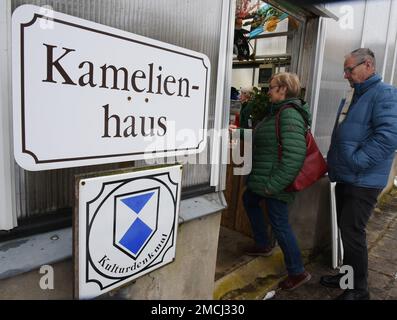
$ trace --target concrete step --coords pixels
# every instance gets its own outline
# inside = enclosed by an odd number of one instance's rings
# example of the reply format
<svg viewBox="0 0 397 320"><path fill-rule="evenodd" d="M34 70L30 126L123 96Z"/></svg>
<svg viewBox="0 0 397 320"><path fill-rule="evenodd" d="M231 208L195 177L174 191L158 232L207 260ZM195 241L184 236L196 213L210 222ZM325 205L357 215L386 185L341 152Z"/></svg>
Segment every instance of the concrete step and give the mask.
<svg viewBox="0 0 397 320"><path fill-rule="evenodd" d="M219 236L218 251L215 280L213 298L216 300L262 300L268 292L277 288L280 281L285 278L287 274L281 249L277 245L271 256L267 257L254 257L245 255L245 249L253 244L253 240L249 237L228 228L221 227ZM311 259L309 250L302 250L302 256L305 266Z"/></svg>
<svg viewBox="0 0 397 320"><path fill-rule="evenodd" d="M276 288L279 282L286 274L281 250L277 247L271 256L267 257L257 257L239 266L217 280L215 282L214 295L214 299L219 300L262 300L266 293Z"/></svg>
<svg viewBox="0 0 397 320"><path fill-rule="evenodd" d="M249 237L233 230L221 226L218 247L218 251L213 298L217 300L228 299L262 299L268 291L273 289L286 274L282 253L279 247L276 247L272 255L268 257L254 257L245 255L245 249L253 244L253 240Z"/></svg>

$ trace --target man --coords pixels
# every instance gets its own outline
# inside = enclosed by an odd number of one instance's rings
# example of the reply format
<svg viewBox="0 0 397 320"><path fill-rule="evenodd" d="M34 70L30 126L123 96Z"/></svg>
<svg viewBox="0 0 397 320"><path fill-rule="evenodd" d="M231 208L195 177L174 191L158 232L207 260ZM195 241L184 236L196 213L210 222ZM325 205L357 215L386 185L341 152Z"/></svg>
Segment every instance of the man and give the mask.
<svg viewBox="0 0 397 320"><path fill-rule="evenodd" d="M240 126L241 128L245 128L252 129L252 119L251 117L253 106L250 102L253 96L253 88L251 87L243 87L245 88L241 88L240 99L241 103L240 118Z"/></svg>
<svg viewBox="0 0 397 320"><path fill-rule="evenodd" d="M366 226L379 194L386 185L397 145L397 89L390 85L383 83L381 77L375 73L375 59L374 54L370 49L360 48L352 52L345 57L344 68L344 78L348 80L353 89L352 94L342 101L340 106L332 135L330 148L327 157L330 181L336 182L336 201L338 225L340 229L344 250L344 257L343 264L352 266L354 273L354 288L345 290L337 299L342 300L369 300L368 283L368 258L366 238ZM339 282L343 274L333 276L322 276L320 283L328 287L339 287Z"/></svg>
<svg viewBox="0 0 397 320"><path fill-rule="evenodd" d="M248 87L241 88L240 95L239 99L241 103L241 108L239 114L239 127L234 124L229 124L229 129L231 132L236 129L240 129L240 136L242 140L244 137L244 129L253 129L252 116L253 106L255 106L251 103L252 98L254 94L253 88L254 87L250 86Z"/></svg>

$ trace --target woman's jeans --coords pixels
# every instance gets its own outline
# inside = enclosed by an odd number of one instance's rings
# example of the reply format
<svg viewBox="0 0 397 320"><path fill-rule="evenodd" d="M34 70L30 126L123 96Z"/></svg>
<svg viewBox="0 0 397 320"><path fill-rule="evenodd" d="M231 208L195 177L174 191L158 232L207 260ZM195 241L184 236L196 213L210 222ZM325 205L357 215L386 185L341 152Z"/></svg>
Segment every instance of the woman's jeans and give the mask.
<svg viewBox="0 0 397 320"><path fill-rule="evenodd" d="M273 198L269 198L258 195L247 189L245 190L243 197L243 201L245 209L248 215L253 232L255 241L258 246L265 247L270 245L268 236L266 230L266 224L263 210L259 205L262 200L266 203L269 219L273 232L284 255L285 264L289 275L295 275L304 272L304 268L299 247L296 238L288 221L288 207L287 203Z"/></svg>

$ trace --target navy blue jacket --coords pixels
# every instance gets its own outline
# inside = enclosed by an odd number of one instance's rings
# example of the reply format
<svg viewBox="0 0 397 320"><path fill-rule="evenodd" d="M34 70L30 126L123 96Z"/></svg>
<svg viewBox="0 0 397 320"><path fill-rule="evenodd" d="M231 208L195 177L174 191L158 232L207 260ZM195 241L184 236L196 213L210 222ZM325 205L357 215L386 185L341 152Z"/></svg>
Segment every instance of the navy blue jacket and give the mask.
<svg viewBox="0 0 397 320"><path fill-rule="evenodd" d="M382 82L380 76L376 74L362 83L354 85L354 95L347 115L343 122L338 125L339 114L345 101L342 100L332 135L330 148L328 152L327 159L330 181L340 182L362 187L383 189L387 182L395 152L397 148L397 88Z"/></svg>

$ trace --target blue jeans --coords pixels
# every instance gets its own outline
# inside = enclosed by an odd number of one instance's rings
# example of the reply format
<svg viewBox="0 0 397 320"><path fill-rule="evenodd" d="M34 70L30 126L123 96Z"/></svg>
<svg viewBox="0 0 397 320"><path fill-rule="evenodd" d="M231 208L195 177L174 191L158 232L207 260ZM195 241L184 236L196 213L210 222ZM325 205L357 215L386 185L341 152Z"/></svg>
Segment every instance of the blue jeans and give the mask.
<svg viewBox="0 0 397 320"><path fill-rule="evenodd" d="M249 218L255 241L258 246L269 246L269 241L266 229L266 224L263 211L259 205L261 200L265 201L271 226L280 247L284 255L285 264L289 275L295 275L304 272L304 268L299 247L295 236L288 220L288 203L272 198L263 197L254 193L247 188L243 196L243 201L245 209Z"/></svg>

